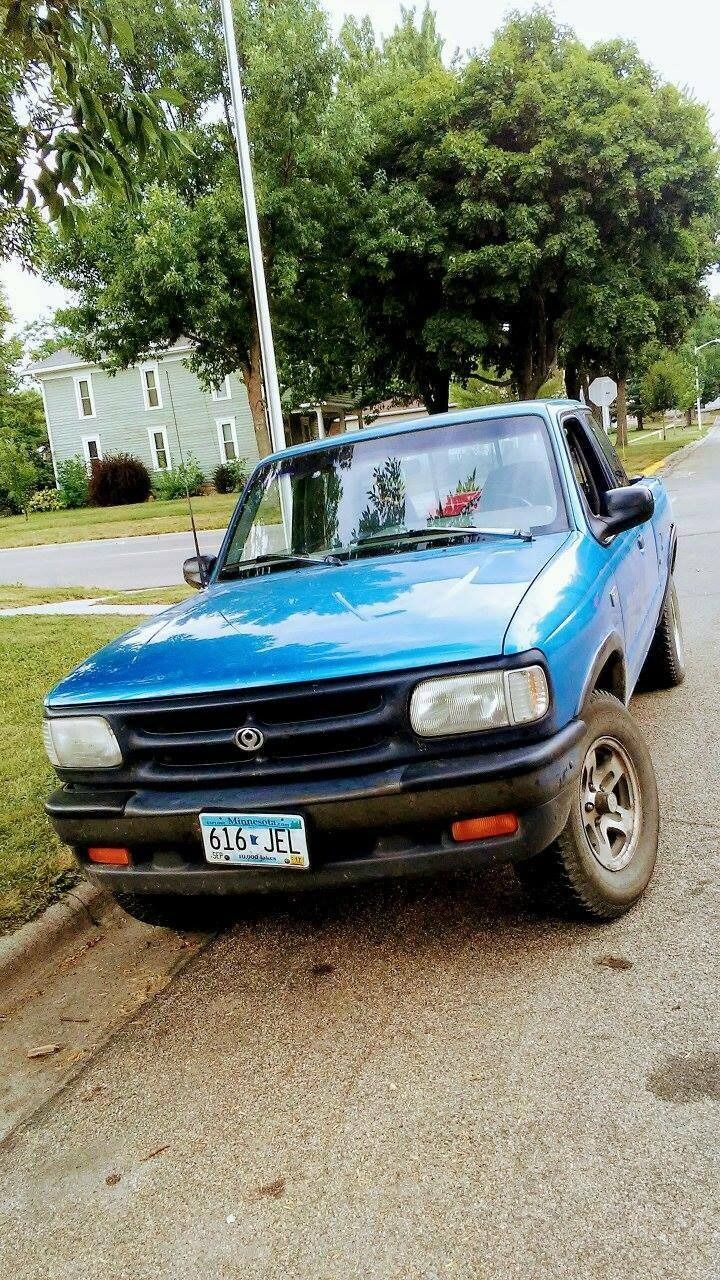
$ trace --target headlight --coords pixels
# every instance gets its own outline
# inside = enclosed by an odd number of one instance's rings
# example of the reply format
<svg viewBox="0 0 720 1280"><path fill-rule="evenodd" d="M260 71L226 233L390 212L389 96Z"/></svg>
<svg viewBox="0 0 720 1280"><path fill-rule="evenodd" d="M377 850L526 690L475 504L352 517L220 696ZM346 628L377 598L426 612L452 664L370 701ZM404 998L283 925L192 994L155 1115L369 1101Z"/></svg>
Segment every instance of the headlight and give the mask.
<svg viewBox="0 0 720 1280"><path fill-rule="evenodd" d="M536 721L544 717L549 705L549 691L544 669L538 665L507 671L489 671L425 680L416 686L410 701L410 720L414 732L422 737L446 736L499 728Z"/></svg>
<svg viewBox="0 0 720 1280"><path fill-rule="evenodd" d="M103 769L116 767L122 763L122 753L112 728L104 718L95 716L45 718L43 724L43 735L46 752L54 767L64 769Z"/></svg>

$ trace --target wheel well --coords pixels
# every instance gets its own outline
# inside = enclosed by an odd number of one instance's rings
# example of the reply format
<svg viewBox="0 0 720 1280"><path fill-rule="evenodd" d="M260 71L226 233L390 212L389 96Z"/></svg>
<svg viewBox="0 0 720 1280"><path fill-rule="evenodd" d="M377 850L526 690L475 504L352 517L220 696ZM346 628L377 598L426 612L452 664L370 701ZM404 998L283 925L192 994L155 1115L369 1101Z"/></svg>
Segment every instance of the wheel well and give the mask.
<svg viewBox="0 0 720 1280"><path fill-rule="evenodd" d="M625 702L625 670L622 655L616 650L607 659L595 678L593 688L611 693L621 701Z"/></svg>

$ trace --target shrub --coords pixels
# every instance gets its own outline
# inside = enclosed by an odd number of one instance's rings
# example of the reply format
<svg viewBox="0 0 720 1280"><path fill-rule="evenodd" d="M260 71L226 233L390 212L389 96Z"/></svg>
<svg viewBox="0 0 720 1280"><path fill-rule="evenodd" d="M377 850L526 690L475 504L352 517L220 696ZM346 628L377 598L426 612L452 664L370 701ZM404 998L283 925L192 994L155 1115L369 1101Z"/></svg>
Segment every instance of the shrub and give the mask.
<svg viewBox="0 0 720 1280"><path fill-rule="evenodd" d="M151 479L148 469L141 460L127 453L119 453L93 462L89 486L89 495L91 504L104 507L146 502L151 492Z"/></svg>
<svg viewBox="0 0 720 1280"><path fill-rule="evenodd" d="M58 469L59 494L60 506L65 509L78 509L88 505L89 495L89 479L85 462L83 458L78 455L59 464Z"/></svg>
<svg viewBox="0 0 720 1280"><path fill-rule="evenodd" d="M0 440L0 485L10 503L21 510L27 516L29 500L38 483L38 470L28 451L13 440Z"/></svg>
<svg viewBox="0 0 720 1280"><path fill-rule="evenodd" d="M192 454L188 454L186 462L174 468L156 473L153 480L153 488L157 497L162 500L168 500L185 497L187 492L192 496L197 496L202 493L205 485L205 477L197 459Z"/></svg>
<svg viewBox="0 0 720 1280"><path fill-rule="evenodd" d="M246 482L249 468L246 460L240 459L221 464L217 467L213 475L213 484L218 493L228 494L243 488Z"/></svg>
<svg viewBox="0 0 720 1280"><path fill-rule="evenodd" d="M47 488L36 490L31 497L28 504L28 512L50 512L60 510L60 495L56 489Z"/></svg>

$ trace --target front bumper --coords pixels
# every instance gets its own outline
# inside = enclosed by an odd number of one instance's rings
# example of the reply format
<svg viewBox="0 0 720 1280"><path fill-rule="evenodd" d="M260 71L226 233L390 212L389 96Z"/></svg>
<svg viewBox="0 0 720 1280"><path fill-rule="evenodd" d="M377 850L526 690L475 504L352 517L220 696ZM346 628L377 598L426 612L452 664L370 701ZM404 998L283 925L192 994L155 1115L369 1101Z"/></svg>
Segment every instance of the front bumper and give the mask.
<svg viewBox="0 0 720 1280"><path fill-rule="evenodd" d="M423 761L357 777L288 782L257 787L173 791L141 790L115 792L65 787L52 795L45 808L59 837L75 849L90 878L112 890L165 894L229 894L293 890L518 861L542 851L557 837L567 821L571 802L571 788L580 768L584 723L579 718L545 741L448 760ZM204 810L302 813L307 826L311 865L309 871L213 867L204 862L198 816ZM456 819L505 811L518 814L519 830L512 835L459 844L452 840L449 827ZM87 862L88 846L128 846L134 855L131 868L101 867Z"/></svg>

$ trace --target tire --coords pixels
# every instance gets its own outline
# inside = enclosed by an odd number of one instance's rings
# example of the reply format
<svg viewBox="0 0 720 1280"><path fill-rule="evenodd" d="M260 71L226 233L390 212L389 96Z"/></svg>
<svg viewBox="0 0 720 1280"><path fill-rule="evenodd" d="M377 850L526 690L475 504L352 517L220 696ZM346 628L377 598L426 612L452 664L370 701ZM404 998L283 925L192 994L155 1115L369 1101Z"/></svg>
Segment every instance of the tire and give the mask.
<svg viewBox="0 0 720 1280"><path fill-rule="evenodd" d="M113 896L117 904L131 917L145 924L172 929L179 932L215 932L225 927L228 922L227 902L223 898L142 894L126 892L117 892Z"/></svg>
<svg viewBox="0 0 720 1280"><path fill-rule="evenodd" d="M678 599L674 583L672 579L664 608L642 671L641 677L644 685L654 688L666 688L678 686L683 682L686 672L683 641Z"/></svg>
<svg viewBox="0 0 720 1280"><path fill-rule="evenodd" d="M609 693L596 691L590 697L582 716L587 725L582 754L582 765L572 787L572 802L567 824L554 844L542 854L515 865L516 874L527 891L543 907L601 920L609 920L625 914L642 895L651 879L657 858L659 823L659 804L655 775L649 749L636 723L622 703ZM617 774L617 781L608 787L607 780Z"/></svg>

